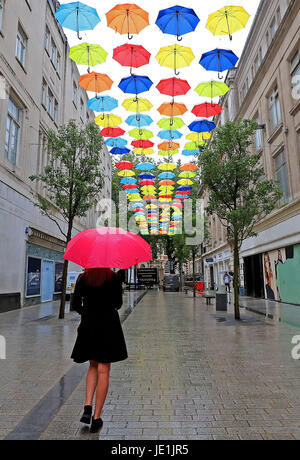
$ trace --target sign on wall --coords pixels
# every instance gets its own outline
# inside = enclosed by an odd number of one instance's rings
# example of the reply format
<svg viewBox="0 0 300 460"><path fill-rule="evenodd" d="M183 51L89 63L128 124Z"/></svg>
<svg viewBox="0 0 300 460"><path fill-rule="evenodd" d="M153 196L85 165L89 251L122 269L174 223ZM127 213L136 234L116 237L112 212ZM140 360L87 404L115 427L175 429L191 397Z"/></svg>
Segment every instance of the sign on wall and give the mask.
<svg viewBox="0 0 300 460"><path fill-rule="evenodd" d="M26 297L37 296L39 296L41 291L41 259L30 257L28 257L27 268L26 291Z"/></svg>

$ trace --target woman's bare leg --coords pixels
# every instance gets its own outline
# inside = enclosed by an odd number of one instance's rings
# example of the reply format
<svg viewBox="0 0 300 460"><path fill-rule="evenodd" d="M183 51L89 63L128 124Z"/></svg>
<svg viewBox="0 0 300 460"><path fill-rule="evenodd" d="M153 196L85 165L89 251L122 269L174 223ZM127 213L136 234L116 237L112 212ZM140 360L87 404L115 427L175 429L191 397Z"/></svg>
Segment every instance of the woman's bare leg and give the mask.
<svg viewBox="0 0 300 460"><path fill-rule="evenodd" d="M93 404L93 400L95 392L97 386L98 374L98 363L94 361L90 361L90 365L89 369L87 373L86 382L86 398L85 405L92 406Z"/></svg>
<svg viewBox="0 0 300 460"><path fill-rule="evenodd" d="M101 414L106 398L108 392L109 384L110 364L99 363L98 366L98 379L96 395L96 403L94 415L94 419L96 419L100 418Z"/></svg>

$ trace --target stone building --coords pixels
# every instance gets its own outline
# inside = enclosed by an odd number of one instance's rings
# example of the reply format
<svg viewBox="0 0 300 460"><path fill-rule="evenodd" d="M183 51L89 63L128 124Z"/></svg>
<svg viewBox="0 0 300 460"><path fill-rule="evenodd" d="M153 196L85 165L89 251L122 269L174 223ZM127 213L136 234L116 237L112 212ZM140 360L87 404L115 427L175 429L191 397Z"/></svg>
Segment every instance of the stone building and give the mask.
<svg viewBox="0 0 300 460"><path fill-rule="evenodd" d="M237 69L230 70L227 76L227 83L232 90L220 100L224 111L215 119L216 125L222 125L228 120L233 121L240 118L257 120L260 126L253 141L253 152L258 152L267 177L277 179L283 192L283 197L276 210L259 224L255 229L258 234L257 238L249 238L243 244L241 254L241 275L242 293L253 297L274 299L292 303L300 304L300 154L299 146L300 136L300 32L300 0L262 0ZM210 216L211 241L203 256L207 287L223 284L222 270L232 270L233 266L231 249L227 241L226 231L216 216ZM200 186L200 196L207 199L206 191Z"/></svg>
<svg viewBox="0 0 300 460"><path fill-rule="evenodd" d="M47 156L45 147L47 130L54 129L72 119L84 124L93 120L95 114L87 107L88 95L78 84L80 76L76 64L68 58L69 47L65 34L58 24L54 16L56 4L55 0L0 0L0 209L0 311L21 306L52 300L60 291L62 263L64 248L63 238L55 224L41 214L34 204L33 194L40 189L29 180L29 176L41 172L47 163ZM106 147L103 151L103 170L106 176L103 193L106 198L111 197L111 162ZM76 220L74 233L95 225L96 215L92 210L85 219Z"/></svg>

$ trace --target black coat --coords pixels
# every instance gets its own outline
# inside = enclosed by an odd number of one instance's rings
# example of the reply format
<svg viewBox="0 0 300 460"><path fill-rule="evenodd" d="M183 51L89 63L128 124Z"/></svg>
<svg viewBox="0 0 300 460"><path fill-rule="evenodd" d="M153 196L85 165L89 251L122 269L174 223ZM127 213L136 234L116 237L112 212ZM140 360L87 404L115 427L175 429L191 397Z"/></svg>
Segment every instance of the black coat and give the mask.
<svg viewBox="0 0 300 460"><path fill-rule="evenodd" d="M91 360L101 363L110 363L125 360L128 356L124 337L119 317L118 311L121 307L123 303L122 296L122 286L120 281L115 274L112 280L100 286L88 286L84 280L84 276L80 276L77 282L71 303L71 307L81 315L81 321L78 331L78 336L71 357L77 363L82 363Z"/></svg>

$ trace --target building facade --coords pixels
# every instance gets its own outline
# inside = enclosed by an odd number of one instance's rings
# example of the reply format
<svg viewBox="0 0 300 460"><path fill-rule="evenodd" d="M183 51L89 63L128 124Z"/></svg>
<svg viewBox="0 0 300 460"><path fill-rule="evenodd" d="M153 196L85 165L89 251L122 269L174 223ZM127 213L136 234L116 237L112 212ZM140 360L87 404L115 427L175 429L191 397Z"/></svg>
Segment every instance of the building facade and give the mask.
<svg viewBox="0 0 300 460"><path fill-rule="evenodd" d="M57 1L51 0L0 0L0 165L0 311L23 305L30 305L55 299L60 294L63 254L65 247L62 236L54 222L42 215L34 204L34 194L41 191L41 186L30 181L29 176L41 173L47 164L47 131L58 127L71 119L83 124L93 121L94 113L88 109L86 92L78 85L80 76L76 64L68 58L69 46L65 36L54 16ZM106 199L111 197L111 161L106 148L104 148L102 167L106 182L102 192ZM96 212L92 209L85 218L76 221L74 233L96 225Z"/></svg>
<svg viewBox="0 0 300 460"><path fill-rule="evenodd" d="M300 0L262 0L237 69L229 71L226 82L232 90L220 100L223 110L220 116L215 119L217 125L222 125L228 121L234 121L240 118L257 120L260 126L253 140L253 152L258 154L267 177L277 180L283 192L283 197L276 210L256 226L257 237L247 239L242 246L241 257L241 277L242 293L250 296L300 304L300 131ZM208 286L222 284L223 270L233 270L232 251L227 241L226 232L216 215L209 219L211 239L207 246L203 257L205 269L205 278ZM200 186L200 195L207 199L206 191Z"/></svg>

